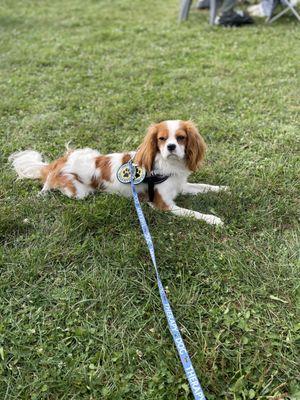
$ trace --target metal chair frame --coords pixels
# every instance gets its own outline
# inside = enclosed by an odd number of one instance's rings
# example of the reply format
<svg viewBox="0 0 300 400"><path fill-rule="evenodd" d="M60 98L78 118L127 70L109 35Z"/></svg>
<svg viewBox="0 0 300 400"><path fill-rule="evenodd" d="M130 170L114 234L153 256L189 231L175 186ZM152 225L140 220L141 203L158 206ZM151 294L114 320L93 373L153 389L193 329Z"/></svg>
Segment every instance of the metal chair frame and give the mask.
<svg viewBox="0 0 300 400"><path fill-rule="evenodd" d="M284 0L283 2L286 7L279 13L273 16L271 15L266 21L266 22L271 23L278 19L283 15L290 11L294 14L298 21L300 22L300 16L295 8L295 6L293 6L289 0Z"/></svg>

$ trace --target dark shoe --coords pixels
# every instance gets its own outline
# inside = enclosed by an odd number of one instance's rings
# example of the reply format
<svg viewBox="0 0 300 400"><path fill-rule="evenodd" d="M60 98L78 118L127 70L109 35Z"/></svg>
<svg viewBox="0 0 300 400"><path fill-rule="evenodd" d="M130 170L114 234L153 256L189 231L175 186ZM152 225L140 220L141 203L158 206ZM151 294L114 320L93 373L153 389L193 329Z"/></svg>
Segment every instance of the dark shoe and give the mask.
<svg viewBox="0 0 300 400"><path fill-rule="evenodd" d="M230 11L230 12L223 13L220 17L217 18L216 23L217 24L223 26L240 26L244 25L251 24L254 22L252 18L247 14L243 12L239 11L238 12L234 11Z"/></svg>

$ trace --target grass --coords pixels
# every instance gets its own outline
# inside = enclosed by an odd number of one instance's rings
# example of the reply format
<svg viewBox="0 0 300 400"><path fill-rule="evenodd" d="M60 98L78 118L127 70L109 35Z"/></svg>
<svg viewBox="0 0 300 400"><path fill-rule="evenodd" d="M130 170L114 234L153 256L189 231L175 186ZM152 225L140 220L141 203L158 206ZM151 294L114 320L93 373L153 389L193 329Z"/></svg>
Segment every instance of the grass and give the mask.
<svg viewBox="0 0 300 400"><path fill-rule="evenodd" d="M0 316L0 398L5 400L36 399L192 399L163 315L154 275L131 200L100 194L76 203L57 193L38 199L39 183L31 181L18 181L6 162L9 154L19 149L35 148L51 159L63 153L65 143L71 140L74 147L90 146L105 152L136 148L150 122L164 119L191 118L197 123L209 147L206 164L192 179L209 183L230 185L231 193L179 199L179 203L193 209L214 213L225 220L225 228L216 229L198 221L178 218L144 207L155 244L160 271L176 316L208 400L231 399L299 399L299 265L297 259L299 226L297 222L299 165L297 142L299 135L299 26L293 18L286 17L269 26L261 23L240 29L209 28L207 14L192 12L188 23L177 25L178 3L170 0L58 1L11 0L2 3L0 10L1 125L0 226L1 247Z"/></svg>

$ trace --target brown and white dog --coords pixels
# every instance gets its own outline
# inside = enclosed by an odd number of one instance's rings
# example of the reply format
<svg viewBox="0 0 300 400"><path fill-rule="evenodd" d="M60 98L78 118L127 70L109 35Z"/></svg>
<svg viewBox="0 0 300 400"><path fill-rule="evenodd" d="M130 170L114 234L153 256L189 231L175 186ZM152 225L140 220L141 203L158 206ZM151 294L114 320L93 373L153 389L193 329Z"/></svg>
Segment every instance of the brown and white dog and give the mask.
<svg viewBox="0 0 300 400"><path fill-rule="evenodd" d="M43 183L42 194L52 189L58 189L64 194L71 198L82 199L97 190L110 193L116 193L127 197L131 197L131 189L129 184L121 183L117 178L117 171L121 165L133 159L135 163L145 168L148 174L154 174L168 176L168 179L154 186L154 195L150 205L157 209L169 211L176 215L192 217L216 225L222 225L222 221L218 217L178 207L173 200L180 194L190 194L195 195L199 193L216 192L227 189L223 186L215 186L204 184L188 183L187 179L190 174L198 169L204 157L206 146L195 125L190 121L170 120L151 125L142 143L136 152L115 153L104 155L95 150L89 148L70 150L62 157L50 163L43 162L41 154L31 150L23 151L12 154L9 159L20 178L40 179ZM136 184L136 189L141 198L148 198L148 185L144 183Z"/></svg>

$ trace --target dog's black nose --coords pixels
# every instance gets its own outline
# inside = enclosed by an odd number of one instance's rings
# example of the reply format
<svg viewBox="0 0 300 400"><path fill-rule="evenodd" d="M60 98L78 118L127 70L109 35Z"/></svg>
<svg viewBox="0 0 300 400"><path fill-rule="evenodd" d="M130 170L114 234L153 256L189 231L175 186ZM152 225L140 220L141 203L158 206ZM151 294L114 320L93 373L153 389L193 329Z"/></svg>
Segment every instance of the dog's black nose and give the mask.
<svg viewBox="0 0 300 400"><path fill-rule="evenodd" d="M168 150L171 151L175 150L176 146L175 144L168 144L167 147Z"/></svg>

